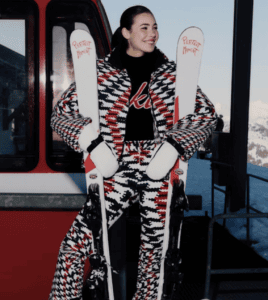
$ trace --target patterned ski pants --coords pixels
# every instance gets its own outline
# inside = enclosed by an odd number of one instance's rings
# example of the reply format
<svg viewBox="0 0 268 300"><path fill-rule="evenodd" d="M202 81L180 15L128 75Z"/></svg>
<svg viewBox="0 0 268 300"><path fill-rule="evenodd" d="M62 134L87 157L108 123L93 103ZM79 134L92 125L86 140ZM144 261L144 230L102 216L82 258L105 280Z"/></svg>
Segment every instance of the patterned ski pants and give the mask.
<svg viewBox="0 0 268 300"><path fill-rule="evenodd" d="M135 198L139 195L140 214L141 222L141 243L139 253L137 288L136 294L134 295L133 300L156 300L158 290L162 249L164 234L165 215L168 186L168 175L164 180L156 181L152 180L146 175L145 171L151 159L152 152L157 145L152 141L135 141L131 142L125 142L122 158L119 169L115 175L104 182L105 189L106 215L109 229L132 203ZM91 248L92 234L91 230L87 226L83 216L84 205L61 244L52 287L49 300L70 300L76 298L82 299L83 275L84 264L87 258L92 252Z"/></svg>

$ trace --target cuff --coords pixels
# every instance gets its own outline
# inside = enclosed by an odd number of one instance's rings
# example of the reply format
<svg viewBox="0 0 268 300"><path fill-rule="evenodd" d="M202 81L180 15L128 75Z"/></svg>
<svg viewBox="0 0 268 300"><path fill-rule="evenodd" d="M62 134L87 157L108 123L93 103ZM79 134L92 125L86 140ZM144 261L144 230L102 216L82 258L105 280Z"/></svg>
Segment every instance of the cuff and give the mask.
<svg viewBox="0 0 268 300"><path fill-rule="evenodd" d="M97 139L99 134L97 132L94 127L92 123L86 125L81 132L80 137L79 135L78 143L81 149L86 152L87 149L90 144L91 144L92 140L93 140Z"/></svg>
<svg viewBox="0 0 268 300"><path fill-rule="evenodd" d="M185 152L181 145L175 141L175 140L170 137L168 137L166 141L172 145L178 152L181 156L183 156Z"/></svg>
<svg viewBox="0 0 268 300"><path fill-rule="evenodd" d="M87 148L87 152L90 153L102 142L104 141L101 135L99 135L96 139L91 142L91 143Z"/></svg>

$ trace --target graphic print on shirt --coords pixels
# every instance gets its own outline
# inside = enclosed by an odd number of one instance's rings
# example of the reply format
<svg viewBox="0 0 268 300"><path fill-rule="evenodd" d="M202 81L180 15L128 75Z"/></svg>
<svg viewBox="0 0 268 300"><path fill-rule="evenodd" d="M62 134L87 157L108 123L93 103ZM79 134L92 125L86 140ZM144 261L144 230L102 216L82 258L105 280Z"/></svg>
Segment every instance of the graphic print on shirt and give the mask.
<svg viewBox="0 0 268 300"><path fill-rule="evenodd" d="M131 140L150 140L154 139L153 120L151 108L151 99L148 92L148 82L144 81L138 88L137 85L133 88L131 97L129 103L129 110L126 122L126 141Z"/></svg>
<svg viewBox="0 0 268 300"><path fill-rule="evenodd" d="M147 91L144 95L143 93L145 89L148 90L148 86L147 88L148 83L144 81L134 96L131 98L130 103L130 107L133 105L136 109L140 109L142 108L147 109L151 109L151 103L150 98Z"/></svg>

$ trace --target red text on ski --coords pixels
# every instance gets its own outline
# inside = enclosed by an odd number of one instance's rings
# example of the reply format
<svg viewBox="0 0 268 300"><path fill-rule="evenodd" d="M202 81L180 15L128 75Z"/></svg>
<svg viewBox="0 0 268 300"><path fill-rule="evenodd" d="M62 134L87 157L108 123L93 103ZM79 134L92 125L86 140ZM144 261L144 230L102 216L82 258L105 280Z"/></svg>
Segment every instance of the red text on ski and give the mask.
<svg viewBox="0 0 268 300"><path fill-rule="evenodd" d="M91 41L88 41L84 40L78 43L75 41L71 44L78 50L76 51L78 59L84 54L86 54L90 55L90 49L91 49L90 47ZM80 49L81 47L85 47L85 49Z"/></svg>
<svg viewBox="0 0 268 300"><path fill-rule="evenodd" d="M142 95L143 92L147 85L147 82L144 82L140 87L135 95L131 98L130 102L130 106L133 105L134 105L135 108L138 109L144 108L147 109L151 108L151 104L150 99L148 95Z"/></svg>
<svg viewBox="0 0 268 300"><path fill-rule="evenodd" d="M188 54L186 53L190 52L194 53L195 56L197 51L199 51L198 48L198 47L202 44L195 40L189 40L186 35L182 38L184 45L191 45L195 46L193 48L189 48L186 46L183 47L183 54Z"/></svg>

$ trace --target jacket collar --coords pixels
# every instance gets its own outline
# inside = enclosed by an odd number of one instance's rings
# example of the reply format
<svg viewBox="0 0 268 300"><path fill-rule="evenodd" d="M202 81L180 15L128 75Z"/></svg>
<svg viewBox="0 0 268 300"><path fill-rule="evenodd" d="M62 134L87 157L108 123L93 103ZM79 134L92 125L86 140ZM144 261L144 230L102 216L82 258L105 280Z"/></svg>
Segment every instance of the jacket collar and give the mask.
<svg viewBox="0 0 268 300"><path fill-rule="evenodd" d="M120 70L122 70L124 69L122 61L122 58L124 55L125 54L123 49L120 48L122 47L115 47L112 52L105 57L104 60L109 63L114 67ZM153 55L155 56L155 64L153 72L154 71L155 71L163 64L167 62L168 62L168 58L164 55L164 53L160 51L156 46L155 49L152 54Z"/></svg>

